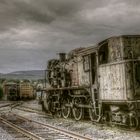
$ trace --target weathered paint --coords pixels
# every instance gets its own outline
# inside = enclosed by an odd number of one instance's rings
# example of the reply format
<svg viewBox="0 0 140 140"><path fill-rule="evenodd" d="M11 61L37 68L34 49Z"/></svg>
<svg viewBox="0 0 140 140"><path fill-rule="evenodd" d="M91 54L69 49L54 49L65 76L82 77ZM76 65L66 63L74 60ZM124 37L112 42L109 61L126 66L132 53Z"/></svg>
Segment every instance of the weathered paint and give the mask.
<svg viewBox="0 0 140 140"><path fill-rule="evenodd" d="M136 59L140 57L140 36L121 36L119 37L113 37L109 39L108 40L108 61L106 65L101 65L99 69L100 76L99 80L100 86L100 98L104 100L132 100L135 98L139 98L140 94L140 82L136 76L136 65L139 65L138 60L133 61L133 59ZM137 75L139 75L140 71L139 73L137 69ZM111 63L117 63L112 65ZM128 61L129 59L129 63Z"/></svg>
<svg viewBox="0 0 140 140"><path fill-rule="evenodd" d="M93 67L91 67L91 65L89 70L85 70L83 57L89 55L89 56L94 52L95 54L95 50L97 55L96 55L98 62L96 70L97 70L97 74L99 73L100 74L95 77L100 77L98 82L97 80L96 92L97 91L99 86L99 94L101 99L106 100L130 100L134 98L135 98L135 94L139 95L140 87L139 81L135 79L135 65L133 61L137 61L136 60L140 55L140 36L119 36L117 37L112 37L102 42L95 46L84 49L72 50L74 51L70 52L67 58L66 62L60 63L58 59L58 65L60 69L59 71L61 74L61 67L65 67L63 68L67 70L70 75L70 78L68 79L66 74L66 80L71 82L72 83L67 85L70 86L90 86L94 88L95 90L95 85L92 81L92 71ZM56 77L60 79L62 82L64 78L60 77ZM53 81L57 80L53 76ZM100 61L104 61L104 63L100 63ZM57 65L52 66L55 68L56 66ZM56 82L57 85L60 82ZM52 72L53 74L53 69ZM57 86L60 87L62 86Z"/></svg>
<svg viewBox="0 0 140 140"><path fill-rule="evenodd" d="M135 61L134 64L134 73L133 71L134 75L133 78L134 76L134 82L135 94L135 98L136 98L140 99L140 59L139 61Z"/></svg>
<svg viewBox="0 0 140 140"><path fill-rule="evenodd" d="M79 85L82 86L89 86L90 84L90 72L88 71L84 71L83 61L83 57L81 56L79 56L78 59L78 69L79 81Z"/></svg>
<svg viewBox="0 0 140 140"><path fill-rule="evenodd" d="M78 86L79 84L78 70L77 57L74 57L74 58L68 61L68 65L67 63L65 68L70 72L70 74L71 80L70 78L71 82L71 86Z"/></svg>
<svg viewBox="0 0 140 140"><path fill-rule="evenodd" d="M106 65L104 65L99 67L99 78L100 76L99 81L100 85L99 89L100 97L101 100L125 100L127 99L126 95L126 91L125 74L125 64L123 63L120 64Z"/></svg>
<svg viewBox="0 0 140 140"><path fill-rule="evenodd" d="M126 87L127 95L128 101L130 98L130 100L134 98L134 88L133 73L133 61L132 61L125 63L125 76L124 76L126 80L125 79L126 83Z"/></svg>
<svg viewBox="0 0 140 140"><path fill-rule="evenodd" d="M122 50L121 52L122 46L122 41L120 37L113 37L115 38L110 38L108 41L108 62L120 61L122 57L122 52L121 54Z"/></svg>
<svg viewBox="0 0 140 140"><path fill-rule="evenodd" d="M113 37L109 39L108 40L108 62L111 62L123 60L136 58L140 57L140 36L122 36L118 37Z"/></svg>
<svg viewBox="0 0 140 140"><path fill-rule="evenodd" d="M125 59L129 59L136 58L140 57L140 36L138 37L131 37L127 36L129 37L123 37L122 40L123 45L123 49L122 53L123 51L123 56Z"/></svg>

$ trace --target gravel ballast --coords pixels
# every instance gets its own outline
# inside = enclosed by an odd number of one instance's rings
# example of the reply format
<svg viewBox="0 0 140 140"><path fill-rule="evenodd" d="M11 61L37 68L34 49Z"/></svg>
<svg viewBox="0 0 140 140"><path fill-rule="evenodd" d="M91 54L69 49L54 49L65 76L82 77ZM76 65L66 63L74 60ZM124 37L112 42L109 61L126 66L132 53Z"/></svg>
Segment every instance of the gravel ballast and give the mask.
<svg viewBox="0 0 140 140"><path fill-rule="evenodd" d="M93 124L92 122L88 121L75 121L72 119L68 119L68 120L61 118L50 117L50 114L49 116L45 115L40 115L36 113L27 112L15 109L12 109L13 112L28 118L31 119L45 123L51 124L62 128L76 132L93 138L93 140L140 140L140 135L139 131L133 132L124 130L120 128L121 129L114 127L110 127L105 125L97 124ZM41 105L38 104L38 101L32 101L22 104L25 106L33 108L39 110L41 110ZM3 137L6 135L7 135L8 137L7 132L3 131L2 134L4 135ZM0 134L1 132L2 128L1 130L0 128ZM7 140L12 140L8 138ZM0 140L1 140L1 135L0 136ZM2 139L3 140L5 139Z"/></svg>

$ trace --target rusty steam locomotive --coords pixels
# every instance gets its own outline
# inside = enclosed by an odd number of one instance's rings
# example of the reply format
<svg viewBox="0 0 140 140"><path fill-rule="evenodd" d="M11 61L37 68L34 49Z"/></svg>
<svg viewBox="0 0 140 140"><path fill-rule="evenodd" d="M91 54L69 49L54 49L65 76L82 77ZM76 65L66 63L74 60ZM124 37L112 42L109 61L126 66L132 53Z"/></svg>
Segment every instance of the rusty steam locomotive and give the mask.
<svg viewBox="0 0 140 140"><path fill-rule="evenodd" d="M42 98L42 104L45 109L50 112L58 116L61 116L65 118L72 116L77 120L81 119L89 114L89 118L93 121L100 122L109 122L113 124L122 125L134 129L138 128L139 124L140 114L140 36L136 35L125 35L121 36L112 37L101 42L94 46L86 48L80 48L73 50L67 54L61 53L60 55L60 59L54 59L49 61L47 67L47 73L46 75L49 85L50 86L45 88Z"/></svg>

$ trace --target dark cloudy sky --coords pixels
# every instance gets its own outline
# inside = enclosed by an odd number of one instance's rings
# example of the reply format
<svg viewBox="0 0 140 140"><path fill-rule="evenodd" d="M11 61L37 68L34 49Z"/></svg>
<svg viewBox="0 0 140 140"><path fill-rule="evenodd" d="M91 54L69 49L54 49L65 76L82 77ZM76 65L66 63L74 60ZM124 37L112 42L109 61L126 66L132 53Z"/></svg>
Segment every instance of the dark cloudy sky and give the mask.
<svg viewBox="0 0 140 140"><path fill-rule="evenodd" d="M128 34L140 34L140 0L0 0L0 72L8 72L20 70L45 69L46 61L49 59L54 57L57 53L62 51L65 52L77 47L83 47L91 45L96 43L100 41L113 35Z"/></svg>

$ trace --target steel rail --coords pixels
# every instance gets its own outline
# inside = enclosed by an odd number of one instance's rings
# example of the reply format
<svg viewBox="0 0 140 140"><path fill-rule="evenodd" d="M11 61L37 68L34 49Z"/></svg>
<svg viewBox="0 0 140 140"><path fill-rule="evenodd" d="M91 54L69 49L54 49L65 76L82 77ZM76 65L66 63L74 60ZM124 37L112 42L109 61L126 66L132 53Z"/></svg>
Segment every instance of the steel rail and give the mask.
<svg viewBox="0 0 140 140"><path fill-rule="evenodd" d="M13 105L14 104L9 103L1 106L0 107L1 108Z"/></svg>
<svg viewBox="0 0 140 140"><path fill-rule="evenodd" d="M17 126L14 124L1 117L0 118L1 122L7 125L15 130L19 132L25 136L29 137L30 139L37 140L44 140L44 139L38 136L33 133L30 132L18 126Z"/></svg>
<svg viewBox="0 0 140 140"><path fill-rule="evenodd" d="M63 128L59 128L48 124L46 124L33 120L27 118L16 114L14 112L13 114L20 119L22 119L26 121L33 122L35 123L43 126L46 127L46 128L54 131L65 135L71 138L73 138L77 140L94 140L91 138L87 137L83 135L81 135L71 131L62 129Z"/></svg>
<svg viewBox="0 0 140 140"><path fill-rule="evenodd" d="M37 113L42 115L46 115L47 114L38 110L31 109L23 107L15 107L14 109L20 110L33 113Z"/></svg>
<svg viewBox="0 0 140 140"><path fill-rule="evenodd" d="M7 106L11 107L21 105L18 103L6 103L8 104L1 105L0 108L9 107Z"/></svg>

